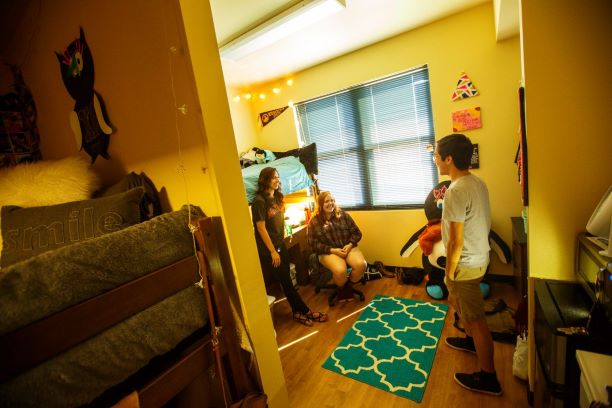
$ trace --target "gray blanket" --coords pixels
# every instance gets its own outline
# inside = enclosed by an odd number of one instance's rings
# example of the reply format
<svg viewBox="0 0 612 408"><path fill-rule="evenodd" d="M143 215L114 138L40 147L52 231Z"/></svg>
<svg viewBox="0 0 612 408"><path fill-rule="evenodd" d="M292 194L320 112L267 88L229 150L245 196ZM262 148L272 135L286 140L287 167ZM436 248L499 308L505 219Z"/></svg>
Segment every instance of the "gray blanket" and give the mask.
<svg viewBox="0 0 612 408"><path fill-rule="evenodd" d="M76 407L90 402L107 389L121 382L147 364L151 358L165 353L172 349L184 338L205 325L208 320L202 289L194 285L180 292L118 324L106 331L0 385L0 408L19 407Z"/></svg>
<svg viewBox="0 0 612 408"><path fill-rule="evenodd" d="M161 215L150 220L113 233L48 252L2 269L0 273L0 334L7 333L132 280L195 253L191 234L188 228L189 207L193 218L203 214L198 208L185 206L181 210ZM194 282L198 272L194 271Z"/></svg>

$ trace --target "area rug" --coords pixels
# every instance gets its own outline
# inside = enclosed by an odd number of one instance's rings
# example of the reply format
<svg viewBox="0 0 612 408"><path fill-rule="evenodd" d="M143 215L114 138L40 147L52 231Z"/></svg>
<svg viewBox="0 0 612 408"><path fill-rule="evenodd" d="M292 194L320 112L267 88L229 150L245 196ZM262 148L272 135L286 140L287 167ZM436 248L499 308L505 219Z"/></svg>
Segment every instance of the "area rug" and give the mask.
<svg viewBox="0 0 612 408"><path fill-rule="evenodd" d="M448 308L445 304L421 301L380 295L376 295L333 352L323 364L324 368L420 403L422 399L434 358Z"/></svg>

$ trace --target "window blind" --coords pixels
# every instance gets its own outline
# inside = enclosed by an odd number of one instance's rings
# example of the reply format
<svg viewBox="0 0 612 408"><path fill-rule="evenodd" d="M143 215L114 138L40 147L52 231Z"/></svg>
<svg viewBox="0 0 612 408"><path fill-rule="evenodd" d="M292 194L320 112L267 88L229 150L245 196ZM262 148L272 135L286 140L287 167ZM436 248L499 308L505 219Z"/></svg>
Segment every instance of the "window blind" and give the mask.
<svg viewBox="0 0 612 408"><path fill-rule="evenodd" d="M299 133L305 144L316 142L319 162L319 186L322 191L331 191L339 205L346 209L383 209L422 206L428 194L438 181L438 174L427 146L434 143L434 136L428 70L426 66L413 70L357 86L295 105Z"/></svg>

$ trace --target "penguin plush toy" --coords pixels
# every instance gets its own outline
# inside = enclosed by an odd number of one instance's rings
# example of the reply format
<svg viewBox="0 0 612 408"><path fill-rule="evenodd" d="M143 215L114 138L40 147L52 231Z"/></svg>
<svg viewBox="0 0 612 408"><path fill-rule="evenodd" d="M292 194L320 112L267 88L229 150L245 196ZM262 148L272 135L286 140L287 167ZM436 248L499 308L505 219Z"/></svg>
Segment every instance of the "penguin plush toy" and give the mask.
<svg viewBox="0 0 612 408"><path fill-rule="evenodd" d="M425 200L424 208L428 223L413 234L400 251L401 257L409 257L418 246L422 251L422 263L427 277L426 290L429 296L435 299L445 299L448 295L448 289L444 283L446 259L446 251L442 241L441 230L442 207L445 194L451 181L443 181L434 187ZM507 244L500 238L498 234L491 230L489 236L490 245L504 264L510 262L511 252ZM479 285L484 298L487 298L490 292L490 284L483 279Z"/></svg>

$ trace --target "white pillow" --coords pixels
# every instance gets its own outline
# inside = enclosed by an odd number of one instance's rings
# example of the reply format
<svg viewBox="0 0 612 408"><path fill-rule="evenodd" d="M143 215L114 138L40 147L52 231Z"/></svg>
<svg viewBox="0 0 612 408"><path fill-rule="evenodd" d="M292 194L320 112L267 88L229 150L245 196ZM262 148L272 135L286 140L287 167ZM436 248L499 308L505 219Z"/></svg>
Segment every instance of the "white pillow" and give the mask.
<svg viewBox="0 0 612 408"><path fill-rule="evenodd" d="M7 205L15 205L23 207L45 206L87 199L99 188L99 179L86 158L77 156L53 161L40 161L32 163L25 163L0 170L0 207ZM2 248L2 236L0 232L0 252Z"/></svg>

